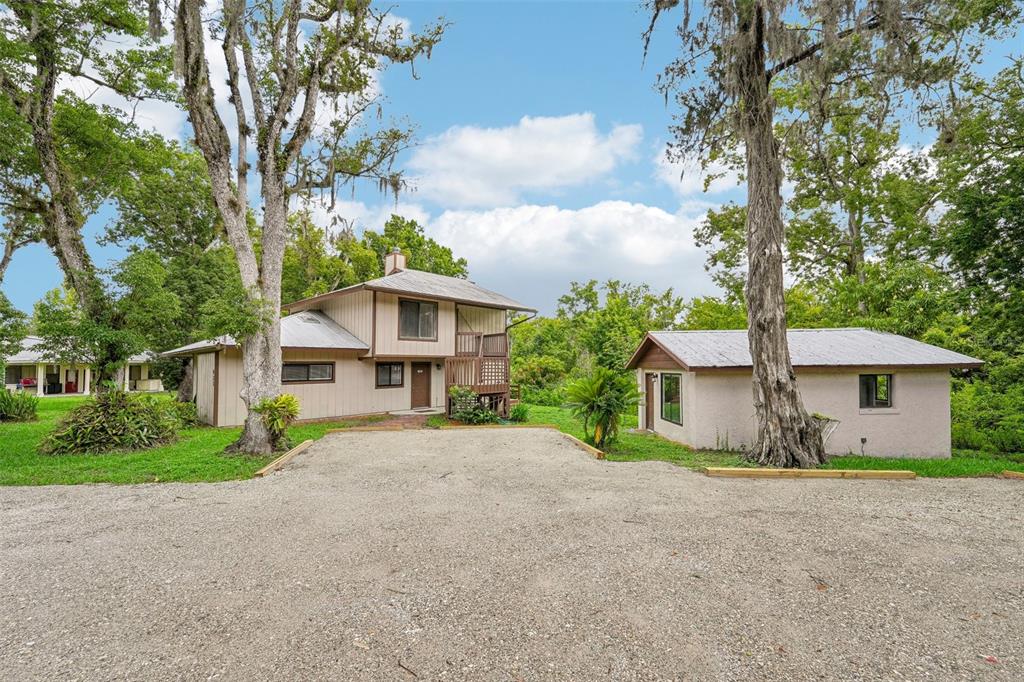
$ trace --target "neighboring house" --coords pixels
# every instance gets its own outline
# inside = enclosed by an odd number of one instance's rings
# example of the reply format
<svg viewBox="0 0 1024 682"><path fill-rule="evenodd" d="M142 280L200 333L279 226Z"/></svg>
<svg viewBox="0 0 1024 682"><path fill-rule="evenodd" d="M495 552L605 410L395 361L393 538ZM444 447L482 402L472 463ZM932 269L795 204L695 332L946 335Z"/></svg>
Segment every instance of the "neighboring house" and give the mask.
<svg viewBox="0 0 1024 682"><path fill-rule="evenodd" d="M41 395L88 395L92 388L92 369L87 363L54 364L47 359L39 348L42 341L39 337L29 336L22 342L22 350L6 360L5 387L11 390L29 390ZM160 379L151 376L150 369L156 355L148 351L129 359L128 370L125 374L125 390L138 391L163 391Z"/></svg>
<svg viewBox="0 0 1024 682"><path fill-rule="evenodd" d="M830 454L861 454L890 457L949 458L951 453L950 416L950 369L981 366L980 360L897 335L858 328L839 329L791 329L788 333L789 350L806 410L839 421L825 445ZM639 410L640 427L700 449L736 449L751 445L757 432L752 389L752 366L746 330L715 331L651 332L646 336L626 366L637 371L638 385L644 395Z"/></svg>
<svg viewBox="0 0 1024 682"><path fill-rule="evenodd" d="M300 419L321 419L413 410L440 411L448 409L448 388L457 384L471 388L501 413L511 404L507 330L511 312L536 312L516 301L483 288L467 280L407 269L401 252L386 255L384 277L286 305L289 314L281 319L282 391L296 395L301 405ZM194 397L202 421L219 426L243 424L247 411L240 397L242 381L241 347L233 338L225 336L168 351L165 356L193 357Z"/></svg>

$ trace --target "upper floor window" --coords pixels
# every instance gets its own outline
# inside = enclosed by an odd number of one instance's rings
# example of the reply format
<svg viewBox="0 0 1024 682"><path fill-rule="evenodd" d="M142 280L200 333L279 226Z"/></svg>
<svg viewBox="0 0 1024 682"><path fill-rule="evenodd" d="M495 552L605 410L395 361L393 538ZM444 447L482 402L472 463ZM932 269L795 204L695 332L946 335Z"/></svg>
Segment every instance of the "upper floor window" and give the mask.
<svg viewBox="0 0 1024 682"><path fill-rule="evenodd" d="M438 307L436 302L409 300L400 300L399 339L425 340L437 341L437 319Z"/></svg>
<svg viewBox="0 0 1024 682"><path fill-rule="evenodd" d="M334 379L334 363L287 363L282 366L282 383L313 382L332 382Z"/></svg>
<svg viewBox="0 0 1024 682"><path fill-rule="evenodd" d="M860 408L887 408L892 407L892 374L873 374L871 375L860 375Z"/></svg>

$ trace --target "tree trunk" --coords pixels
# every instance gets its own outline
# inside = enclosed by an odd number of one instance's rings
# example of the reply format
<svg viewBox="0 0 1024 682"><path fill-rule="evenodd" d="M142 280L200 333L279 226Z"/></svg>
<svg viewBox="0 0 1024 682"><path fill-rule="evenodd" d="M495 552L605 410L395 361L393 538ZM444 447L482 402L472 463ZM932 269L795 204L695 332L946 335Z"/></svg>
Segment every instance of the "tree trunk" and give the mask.
<svg viewBox="0 0 1024 682"><path fill-rule="evenodd" d="M863 212L859 209L847 209L848 221L848 232L849 248L847 262L847 274L855 277L862 288L865 282L864 263L864 245L862 231ZM858 293L857 307L859 312L864 315L867 311L867 307L863 297L863 287Z"/></svg>
<svg viewBox="0 0 1024 682"><path fill-rule="evenodd" d="M737 76L742 97L740 116L746 147L748 196L747 231L748 278L746 288L748 311L748 338L753 367L753 397L759 432L747 457L758 464L785 467L813 467L826 461L820 430L804 408L791 363L786 332L783 259L784 228L781 215L781 166L777 141L773 131L773 103L769 91L769 78L765 65L763 8L759 3L750 7L741 21L737 61Z"/></svg>
<svg viewBox="0 0 1024 682"><path fill-rule="evenodd" d="M194 375L193 362L191 358L186 358L183 365L183 373L177 390L176 399L177 402L192 402L194 395Z"/></svg>

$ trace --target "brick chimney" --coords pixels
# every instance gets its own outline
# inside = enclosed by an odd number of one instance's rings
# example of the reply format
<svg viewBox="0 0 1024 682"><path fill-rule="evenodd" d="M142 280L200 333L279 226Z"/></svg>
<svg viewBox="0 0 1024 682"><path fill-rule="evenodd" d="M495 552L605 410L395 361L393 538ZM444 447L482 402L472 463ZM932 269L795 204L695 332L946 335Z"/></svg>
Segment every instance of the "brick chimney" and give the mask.
<svg viewBox="0 0 1024 682"><path fill-rule="evenodd" d="M389 275L406 269L406 257L396 245L385 257L384 264L384 274Z"/></svg>

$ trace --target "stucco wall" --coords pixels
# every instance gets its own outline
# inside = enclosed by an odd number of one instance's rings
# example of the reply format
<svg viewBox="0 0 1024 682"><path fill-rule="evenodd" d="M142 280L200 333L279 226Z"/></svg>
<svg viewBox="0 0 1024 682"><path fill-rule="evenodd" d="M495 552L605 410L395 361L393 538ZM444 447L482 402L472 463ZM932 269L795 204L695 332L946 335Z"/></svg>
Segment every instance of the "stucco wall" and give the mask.
<svg viewBox="0 0 1024 682"><path fill-rule="evenodd" d="M863 449L864 454L890 457L941 458L950 456L950 427L949 372L945 370L896 370L880 368L863 368L843 371L797 371L798 382L806 409L841 420L839 426L829 439L826 448L832 455L859 454L862 448L861 438L866 438ZM670 438L701 448L725 447L738 448L752 443L756 430L752 399L751 376L749 372L684 372L684 386L690 380L690 391L684 391L684 428L660 420L660 402L656 407L654 430ZM893 373L893 408L862 410L859 406L859 374ZM637 375L642 383L642 370ZM660 385L656 397L660 401Z"/></svg>
<svg viewBox="0 0 1024 682"><path fill-rule="evenodd" d="M301 406L300 419L314 419L378 413L411 409L411 360L405 360L404 383L402 387L376 388L376 362L372 359L359 360L352 351L285 351L283 358L285 362L335 362L335 381L331 383L305 383L283 384L281 389L298 397ZM246 409L240 397L242 383L241 354L237 349L222 350L219 366L219 426L239 425L245 421ZM434 407L444 407L444 375L442 359L431 359L431 401Z"/></svg>
<svg viewBox="0 0 1024 682"><path fill-rule="evenodd" d="M693 442L695 419L694 412L696 384L692 373L676 371L649 369L649 370L640 369L637 373L638 387L642 394L638 414L638 424L676 441L689 444ZM663 374L681 374L680 386L682 406L682 425L662 419L662 392ZM645 376L650 371L656 376L653 387L654 419L651 425L646 424L646 409Z"/></svg>

